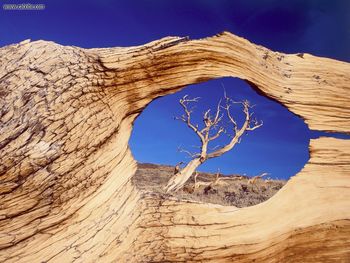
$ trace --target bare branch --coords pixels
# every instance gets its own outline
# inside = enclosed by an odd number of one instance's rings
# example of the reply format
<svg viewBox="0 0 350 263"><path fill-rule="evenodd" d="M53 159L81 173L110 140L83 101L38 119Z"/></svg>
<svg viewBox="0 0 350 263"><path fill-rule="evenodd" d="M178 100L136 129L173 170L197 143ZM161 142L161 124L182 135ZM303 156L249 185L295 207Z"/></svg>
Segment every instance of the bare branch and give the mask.
<svg viewBox="0 0 350 263"><path fill-rule="evenodd" d="M250 179L248 181L249 184L253 184L259 179L260 179L265 176L269 175L270 174L265 172L261 174L253 177Z"/></svg>
<svg viewBox="0 0 350 263"><path fill-rule="evenodd" d="M238 143L240 143L241 139L241 136L245 133L243 132L248 131L256 129L262 126L262 123L258 123L257 120L253 120L253 122L252 122L254 126L250 126L251 121L252 113L249 112L250 106L251 108L249 101L245 100L242 102L236 102L229 98L225 95L226 104L224 108L226 109L227 115L234 127L235 135L234 135L229 143L223 147L207 155L207 159L208 159L220 156L230 150ZM239 130L237 123L233 118L231 114L229 109L231 104L242 104L243 108L243 112L245 113L245 121L241 128Z"/></svg>
<svg viewBox="0 0 350 263"><path fill-rule="evenodd" d="M202 146L195 145L191 145L192 148L196 148L200 149L201 147Z"/></svg>
<svg viewBox="0 0 350 263"><path fill-rule="evenodd" d="M228 104L226 104L225 107L222 107L226 110L226 114L232 124L233 124L235 133L237 132L237 123L232 116L230 110L230 105Z"/></svg>
<svg viewBox="0 0 350 263"><path fill-rule="evenodd" d="M221 134L222 133L226 130L222 127L220 127L220 128L215 135L214 135L207 139L209 140L207 141L211 141L217 139Z"/></svg>
<svg viewBox="0 0 350 263"><path fill-rule="evenodd" d="M220 136L220 134L224 131L220 129L219 130L218 134L217 132L217 136L215 135L213 139L209 138L210 134L210 132L213 128L215 129L221 121L223 117L223 114L221 114L221 99L220 99L217 105L215 116L212 118L210 114L210 111L212 110L208 109L204 114L203 117L203 121L205 126L201 131L201 132L204 136L204 138L208 141L212 140Z"/></svg>
<svg viewBox="0 0 350 263"><path fill-rule="evenodd" d="M221 148L221 145L217 145L214 147L209 148L210 150L214 150L219 148L220 146Z"/></svg>
<svg viewBox="0 0 350 263"><path fill-rule="evenodd" d="M176 118L186 123L188 127L190 127L200 138L203 143L205 140L204 136L203 135L198 129L198 125L195 125L191 123L191 115L192 111L189 110L187 106L188 103L193 102L198 102L199 97L198 97L191 99L188 98L188 95L185 95L179 102L182 106L185 112L185 114L180 117Z"/></svg>
<svg viewBox="0 0 350 263"><path fill-rule="evenodd" d="M216 177L213 183L214 185L218 183L220 179L219 176L220 178L220 168L218 168L216 175Z"/></svg>
<svg viewBox="0 0 350 263"><path fill-rule="evenodd" d="M203 121L209 121L210 119L210 114L209 116L211 109L209 109L204 113L203 117Z"/></svg>
<svg viewBox="0 0 350 263"><path fill-rule="evenodd" d="M249 127L245 130L249 131L252 131L262 126L263 125L263 121L258 122L256 119L252 121L253 126L252 127L250 122Z"/></svg>
<svg viewBox="0 0 350 263"><path fill-rule="evenodd" d="M220 99L217 105L217 108L214 120L213 121L214 125L218 124L221 120L223 116L222 114L220 117L221 109L221 102L222 100Z"/></svg>
<svg viewBox="0 0 350 263"><path fill-rule="evenodd" d="M181 100L180 98L180 103L181 101L184 102L198 102L198 101L200 98L201 97L197 97L190 99L189 100L188 95L185 95Z"/></svg>
<svg viewBox="0 0 350 263"><path fill-rule="evenodd" d="M195 158L200 156L200 154L198 153L193 153L185 149L183 149L180 145L178 148L178 152L183 153L184 153L188 154L190 158Z"/></svg>
<svg viewBox="0 0 350 263"><path fill-rule="evenodd" d="M215 173L215 177L212 182L197 181L198 173L197 171L195 172L194 177L194 189L196 189L200 187L200 186L211 187L221 184L227 185L227 183L223 182L221 182L220 171L220 169L219 168L216 174Z"/></svg>

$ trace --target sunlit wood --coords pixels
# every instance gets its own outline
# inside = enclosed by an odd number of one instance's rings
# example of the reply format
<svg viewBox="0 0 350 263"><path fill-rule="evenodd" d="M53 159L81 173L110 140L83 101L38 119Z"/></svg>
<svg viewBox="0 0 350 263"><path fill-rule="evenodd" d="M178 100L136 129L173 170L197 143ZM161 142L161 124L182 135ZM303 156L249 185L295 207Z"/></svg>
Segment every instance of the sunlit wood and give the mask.
<svg viewBox="0 0 350 263"><path fill-rule="evenodd" d="M310 143L310 160L299 174L294 177L274 196L266 202L247 208L224 207L219 205L185 202L141 194L132 184L130 180L137 167L128 146L133 121L154 98L176 92L186 85L226 76L238 77L247 81L260 93L279 102L304 119L311 129L350 133L350 67L347 63L305 54L288 55L272 51L229 33L224 33L216 36L198 40L170 37L155 41L142 46L123 48L86 49L64 46L44 41L26 42L0 48L0 262L161 262L190 261L206 262L347 262L350 257L350 141L331 138L314 139Z"/></svg>

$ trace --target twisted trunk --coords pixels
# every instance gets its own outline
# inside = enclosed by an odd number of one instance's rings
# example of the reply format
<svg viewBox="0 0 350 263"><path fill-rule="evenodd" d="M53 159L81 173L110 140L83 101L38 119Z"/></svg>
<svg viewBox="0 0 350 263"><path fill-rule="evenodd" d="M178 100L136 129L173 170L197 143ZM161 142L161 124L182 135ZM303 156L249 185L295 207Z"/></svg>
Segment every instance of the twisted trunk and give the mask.
<svg viewBox="0 0 350 263"><path fill-rule="evenodd" d="M131 182L136 165L128 148L128 142L133 122L139 113L155 98L173 93L186 85L224 76L233 76L247 80L258 91L284 105L303 118L312 129L350 133L350 66L346 63L305 54L287 55L271 51L228 33L209 38L190 41L176 37L166 38L138 47L97 49L84 49L76 47L66 47L47 41L26 42L0 48L0 262L176 262L180 261L247 262L346 262L350 256L350 190L350 141L341 139L321 138L310 141L310 161L298 175L294 177L271 199L257 206L242 209L179 201L138 192Z"/></svg>
<svg viewBox="0 0 350 263"><path fill-rule="evenodd" d="M201 158L194 158L180 171L170 178L165 188L166 192L174 191L175 192L181 189L185 184L188 180L202 163Z"/></svg>

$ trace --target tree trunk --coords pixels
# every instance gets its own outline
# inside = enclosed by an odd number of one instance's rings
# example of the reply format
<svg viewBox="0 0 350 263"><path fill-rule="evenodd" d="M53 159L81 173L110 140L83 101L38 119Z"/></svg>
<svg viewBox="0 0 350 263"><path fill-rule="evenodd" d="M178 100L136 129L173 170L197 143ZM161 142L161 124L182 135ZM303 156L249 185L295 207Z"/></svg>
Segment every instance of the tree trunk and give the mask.
<svg viewBox="0 0 350 263"><path fill-rule="evenodd" d="M174 191L175 192L181 189L187 181L201 164L201 158L195 158L190 161L181 171L169 179L168 183L165 188L166 192Z"/></svg>
<svg viewBox="0 0 350 263"><path fill-rule="evenodd" d="M190 84L226 76L238 77L247 81L260 93L279 102L304 119L311 129L350 133L350 67L347 63L305 54L285 54L273 52L227 32L213 37L190 41L181 38L169 37L137 47L123 48L88 49L68 47L45 41L25 42L0 48L0 262L251 262L346 262L350 256L350 140L321 137L310 141L310 160L299 174L291 179L274 197L259 205L242 209L182 201L140 192L133 186L130 180L136 169L136 164L128 147L133 122L140 112L155 98L173 93Z"/></svg>

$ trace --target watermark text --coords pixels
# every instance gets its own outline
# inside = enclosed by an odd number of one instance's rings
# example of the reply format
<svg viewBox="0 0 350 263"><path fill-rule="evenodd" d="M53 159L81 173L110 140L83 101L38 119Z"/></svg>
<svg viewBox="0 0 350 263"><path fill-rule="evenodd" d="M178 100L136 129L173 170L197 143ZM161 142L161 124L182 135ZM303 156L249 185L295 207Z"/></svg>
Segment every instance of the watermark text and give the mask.
<svg viewBox="0 0 350 263"><path fill-rule="evenodd" d="M3 10L11 10L15 11L34 10L44 10L45 8L45 4L36 4L25 3L21 4L3 4Z"/></svg>

